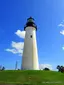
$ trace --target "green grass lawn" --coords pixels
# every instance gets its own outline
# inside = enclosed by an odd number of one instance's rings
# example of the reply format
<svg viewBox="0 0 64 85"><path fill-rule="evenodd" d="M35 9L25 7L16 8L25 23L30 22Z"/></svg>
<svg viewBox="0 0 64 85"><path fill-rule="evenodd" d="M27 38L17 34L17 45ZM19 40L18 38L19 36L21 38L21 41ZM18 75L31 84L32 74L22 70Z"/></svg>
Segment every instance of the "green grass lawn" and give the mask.
<svg viewBox="0 0 64 85"><path fill-rule="evenodd" d="M53 71L46 71L38 70L40 71L34 70L36 71L32 70L7 70L3 71L0 71L0 85L3 83L4 83L4 85L6 84L7 85L8 82L8 85L10 84L19 85L64 85L64 73L57 72Z"/></svg>

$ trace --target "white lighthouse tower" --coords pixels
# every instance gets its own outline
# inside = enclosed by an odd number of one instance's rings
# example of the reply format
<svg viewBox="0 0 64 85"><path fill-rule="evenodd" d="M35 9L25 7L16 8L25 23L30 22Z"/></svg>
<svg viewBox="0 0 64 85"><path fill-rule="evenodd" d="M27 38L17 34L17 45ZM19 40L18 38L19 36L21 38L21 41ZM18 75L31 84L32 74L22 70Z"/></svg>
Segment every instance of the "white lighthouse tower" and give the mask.
<svg viewBox="0 0 64 85"><path fill-rule="evenodd" d="M27 22L24 28L24 29L26 32L25 36L24 47L22 59L22 64L21 67L22 65L21 69L24 70L39 70L38 56L37 48L36 35L37 27L35 23L34 24L34 19L31 17L27 19Z"/></svg>

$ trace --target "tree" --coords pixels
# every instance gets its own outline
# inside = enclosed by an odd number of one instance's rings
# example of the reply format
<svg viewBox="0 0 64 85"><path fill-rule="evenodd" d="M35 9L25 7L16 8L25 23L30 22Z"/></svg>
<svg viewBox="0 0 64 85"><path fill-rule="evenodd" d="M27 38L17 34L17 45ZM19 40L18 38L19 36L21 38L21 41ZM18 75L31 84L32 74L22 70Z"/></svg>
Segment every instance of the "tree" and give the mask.
<svg viewBox="0 0 64 85"><path fill-rule="evenodd" d="M60 73L61 70L61 66L59 65L56 67Z"/></svg>
<svg viewBox="0 0 64 85"><path fill-rule="evenodd" d="M2 67L0 64L0 69L1 71Z"/></svg>
<svg viewBox="0 0 64 85"><path fill-rule="evenodd" d="M61 67L61 71L63 74L64 70L64 67L62 65Z"/></svg>
<svg viewBox="0 0 64 85"><path fill-rule="evenodd" d="M63 73L64 71L64 67L59 65L57 67L58 71Z"/></svg>
<svg viewBox="0 0 64 85"><path fill-rule="evenodd" d="M1 70L5 70L5 69L4 65Z"/></svg>
<svg viewBox="0 0 64 85"><path fill-rule="evenodd" d="M46 67L47 68L42 69L44 70L48 70L49 72L50 69Z"/></svg>

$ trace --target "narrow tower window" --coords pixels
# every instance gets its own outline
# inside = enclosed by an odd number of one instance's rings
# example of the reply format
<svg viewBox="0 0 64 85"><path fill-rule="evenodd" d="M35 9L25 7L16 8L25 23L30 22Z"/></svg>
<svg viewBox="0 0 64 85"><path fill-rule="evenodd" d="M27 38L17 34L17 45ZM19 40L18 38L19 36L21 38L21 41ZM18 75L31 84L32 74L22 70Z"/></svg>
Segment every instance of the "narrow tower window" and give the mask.
<svg viewBox="0 0 64 85"><path fill-rule="evenodd" d="M32 34L30 37L32 38Z"/></svg>

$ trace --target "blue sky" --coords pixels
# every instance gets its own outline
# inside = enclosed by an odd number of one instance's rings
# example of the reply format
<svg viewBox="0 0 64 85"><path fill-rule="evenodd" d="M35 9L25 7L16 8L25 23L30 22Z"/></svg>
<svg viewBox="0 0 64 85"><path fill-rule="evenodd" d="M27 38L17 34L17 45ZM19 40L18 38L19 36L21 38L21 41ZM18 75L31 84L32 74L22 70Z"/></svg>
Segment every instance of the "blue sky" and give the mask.
<svg viewBox="0 0 64 85"><path fill-rule="evenodd" d="M14 49L12 50L15 51L16 47L13 46L19 45L18 44L20 41L21 45L23 41L24 43L24 39L18 36L18 32L20 32L22 34L21 37L25 33L22 33L24 29L24 26L28 17L32 16L35 20L36 25L37 23L38 29L36 34L37 34L38 56L39 54L39 64L47 64L52 65L52 68L55 69L58 64L60 65L64 65L64 0L31 0L33 1L29 0L0 0L0 65L6 66L4 67L7 69L15 69L15 62L18 61L18 68L20 68L21 64L22 58L23 57L19 56L20 52L19 53L15 52L17 53L10 52L10 49Z"/></svg>

